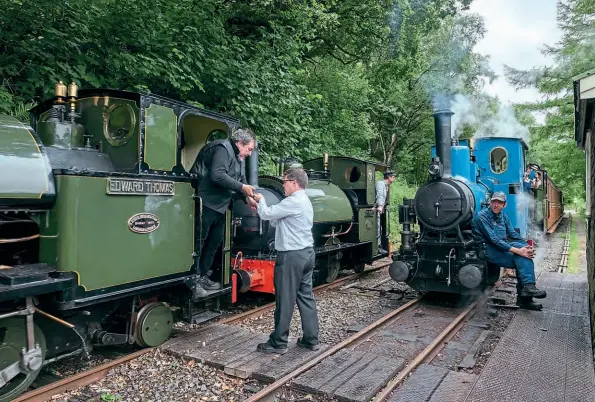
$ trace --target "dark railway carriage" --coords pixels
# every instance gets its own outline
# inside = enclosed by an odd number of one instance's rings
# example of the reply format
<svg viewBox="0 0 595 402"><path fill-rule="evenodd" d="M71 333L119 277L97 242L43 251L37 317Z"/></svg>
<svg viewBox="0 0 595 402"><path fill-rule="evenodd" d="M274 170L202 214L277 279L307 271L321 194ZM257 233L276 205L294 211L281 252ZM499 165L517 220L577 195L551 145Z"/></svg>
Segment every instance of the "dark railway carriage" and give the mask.
<svg viewBox="0 0 595 402"><path fill-rule="evenodd" d="M529 228L532 233L543 233L550 234L555 231L564 214L564 203L563 194L552 180L547 171L536 164L527 165L536 172L536 177L531 181L531 185L527 192L530 202L528 211L529 223Z"/></svg>

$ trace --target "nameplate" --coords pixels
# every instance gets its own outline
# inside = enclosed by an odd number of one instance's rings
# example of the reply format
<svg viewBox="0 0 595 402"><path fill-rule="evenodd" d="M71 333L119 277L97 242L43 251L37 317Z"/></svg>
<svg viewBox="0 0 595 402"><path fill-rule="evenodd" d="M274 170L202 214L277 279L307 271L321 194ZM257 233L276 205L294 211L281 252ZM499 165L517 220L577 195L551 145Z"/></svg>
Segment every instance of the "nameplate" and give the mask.
<svg viewBox="0 0 595 402"><path fill-rule="evenodd" d="M116 195L175 195L174 188L175 190L174 182L170 181L147 180L133 179L108 178L106 194Z"/></svg>

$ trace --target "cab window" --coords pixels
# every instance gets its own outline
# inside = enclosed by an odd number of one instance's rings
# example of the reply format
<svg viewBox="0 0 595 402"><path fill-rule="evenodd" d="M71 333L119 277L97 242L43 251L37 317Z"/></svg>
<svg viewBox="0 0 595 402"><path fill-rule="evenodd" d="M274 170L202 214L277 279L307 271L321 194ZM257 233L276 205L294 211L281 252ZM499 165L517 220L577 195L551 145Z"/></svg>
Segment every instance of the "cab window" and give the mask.
<svg viewBox="0 0 595 402"><path fill-rule="evenodd" d="M490 153L490 165L492 172L498 174L502 174L507 170L508 166L508 154L505 148L499 147L495 147Z"/></svg>

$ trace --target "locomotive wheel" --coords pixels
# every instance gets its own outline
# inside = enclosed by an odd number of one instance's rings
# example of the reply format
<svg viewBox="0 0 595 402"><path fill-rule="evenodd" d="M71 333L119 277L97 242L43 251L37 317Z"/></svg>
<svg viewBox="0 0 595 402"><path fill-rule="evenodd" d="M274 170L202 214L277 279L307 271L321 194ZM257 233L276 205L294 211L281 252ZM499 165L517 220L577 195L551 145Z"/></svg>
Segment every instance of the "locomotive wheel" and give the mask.
<svg viewBox="0 0 595 402"><path fill-rule="evenodd" d="M330 283L334 282L337 278L339 274L341 266L339 260L332 260L329 264L327 268L327 272L326 283Z"/></svg>
<svg viewBox="0 0 595 402"><path fill-rule="evenodd" d="M27 340L26 319L23 317L14 317L0 321L0 371L17 362L19 362L22 349L27 347ZM0 388L0 402L6 402L14 400L28 388L38 375L41 369L41 366L39 369L28 373L20 373L9 381L4 387ZM36 324L34 328L35 343L38 343L42 350L42 355L45 360L46 352L46 344L44 334Z"/></svg>
<svg viewBox="0 0 595 402"><path fill-rule="evenodd" d="M157 302L153 302L142 307L138 314L135 327L135 337L136 343L140 346L155 347L166 341L171 333L173 325L173 316L171 310L163 303Z"/></svg>
<svg viewBox="0 0 595 402"><path fill-rule="evenodd" d="M364 272L366 263L361 262L354 265L353 269L355 273L360 273Z"/></svg>

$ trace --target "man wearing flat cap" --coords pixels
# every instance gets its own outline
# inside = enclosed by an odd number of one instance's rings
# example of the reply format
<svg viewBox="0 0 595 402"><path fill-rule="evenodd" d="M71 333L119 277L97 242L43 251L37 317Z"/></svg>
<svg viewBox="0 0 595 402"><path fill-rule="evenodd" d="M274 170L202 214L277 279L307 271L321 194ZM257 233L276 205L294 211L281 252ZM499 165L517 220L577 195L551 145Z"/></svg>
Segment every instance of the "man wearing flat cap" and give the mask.
<svg viewBox="0 0 595 402"><path fill-rule="evenodd" d="M546 298L546 292L535 287L534 261L534 251L522 237L513 227L509 218L502 211L506 204L506 194L502 192L496 192L491 196L490 207L482 210L473 218L472 227L474 239L478 243L485 243L485 255L488 262L507 268L515 268L517 272L517 303L520 308L532 310L542 310L542 305L534 302L531 298Z"/></svg>
<svg viewBox="0 0 595 402"><path fill-rule="evenodd" d="M382 231L381 224L381 215L384 211L387 200L388 194L388 189L391 184L395 181L395 176L394 172L390 171L385 171L383 180L379 180L376 184L375 188L376 190L376 201L375 206L377 210L378 214L378 231L377 235L378 239L378 250L379 254L385 255L389 253L386 250L382 249L381 238Z"/></svg>

